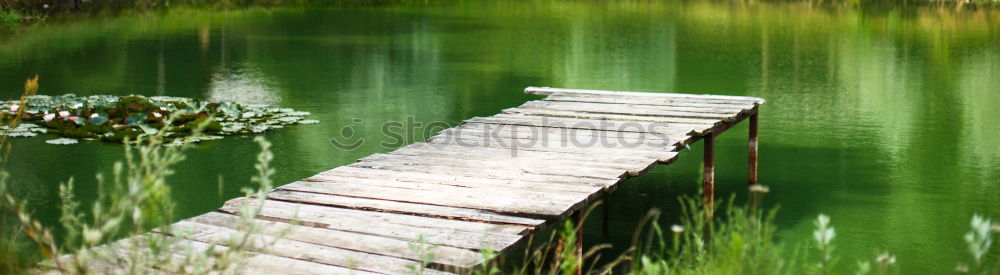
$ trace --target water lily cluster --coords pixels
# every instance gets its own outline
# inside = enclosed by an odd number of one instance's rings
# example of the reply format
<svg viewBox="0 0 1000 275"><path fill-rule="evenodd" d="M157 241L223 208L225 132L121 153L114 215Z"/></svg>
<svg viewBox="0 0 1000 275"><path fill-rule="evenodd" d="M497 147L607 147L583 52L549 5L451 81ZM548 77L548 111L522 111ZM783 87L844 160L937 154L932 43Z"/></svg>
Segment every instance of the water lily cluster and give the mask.
<svg viewBox="0 0 1000 275"><path fill-rule="evenodd" d="M28 97L24 102L18 101L0 102L0 123L15 120L19 114L21 123L12 130L4 126L0 130L9 131L10 137L30 137L42 133L56 134L68 139L89 139L113 142L120 142L127 139L132 140L143 134L155 134L162 130L170 145L221 138L226 135L258 133L292 124L311 124L319 121L304 119L311 113L263 105L252 105L229 102L214 102L197 99L176 97L115 96L107 95L81 96L69 94L58 96L37 95ZM200 127L203 135L192 136L193 130ZM63 140L52 144L70 144Z"/></svg>

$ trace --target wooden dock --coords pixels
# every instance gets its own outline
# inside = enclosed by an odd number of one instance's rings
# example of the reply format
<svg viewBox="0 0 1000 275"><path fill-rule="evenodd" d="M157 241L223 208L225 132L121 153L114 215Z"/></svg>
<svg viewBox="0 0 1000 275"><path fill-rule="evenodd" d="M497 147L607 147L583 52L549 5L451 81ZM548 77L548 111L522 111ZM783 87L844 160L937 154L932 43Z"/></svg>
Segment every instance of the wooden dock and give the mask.
<svg viewBox="0 0 1000 275"><path fill-rule="evenodd" d="M388 153L371 155L347 166L338 167L272 190L257 217L265 234L289 229L269 250L255 253L245 266L250 273L354 274L381 273L388 274L411 273L407 266L418 265L420 258L409 246L419 240L437 246L430 274L467 270L484 262L479 250L493 250L503 254L542 228L569 218L579 218L579 212L586 204L602 197L630 177L639 176L658 163L669 163L676 159L679 150L699 140L705 140L704 190L710 202L713 195L714 137L749 117L749 185L757 182L757 112L764 99L751 97L583 90L528 87L526 93L546 96L493 116L470 118L457 127L444 130L427 141L409 145ZM189 236L198 244L222 243L236 230L238 206L254 204L255 200L240 198L229 201L219 210L172 224L175 230L195 232Z"/></svg>

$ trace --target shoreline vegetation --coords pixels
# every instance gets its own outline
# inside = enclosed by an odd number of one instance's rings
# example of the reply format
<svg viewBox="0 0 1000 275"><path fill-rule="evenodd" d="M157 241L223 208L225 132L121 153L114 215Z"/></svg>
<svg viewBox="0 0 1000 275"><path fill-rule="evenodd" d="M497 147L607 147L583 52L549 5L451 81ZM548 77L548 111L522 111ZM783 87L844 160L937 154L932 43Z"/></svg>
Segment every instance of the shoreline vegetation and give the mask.
<svg viewBox="0 0 1000 275"><path fill-rule="evenodd" d="M0 5L0 25L18 25L45 22L51 19L72 20L94 16L103 16L132 15L146 13L164 12L173 9L216 10L220 11L253 8L304 7L359 7L378 6L408 3L413 1L399 0L1 0Z"/></svg>
<svg viewBox="0 0 1000 275"><path fill-rule="evenodd" d="M428 1L396 0L2 0L0 4L0 26L9 26L28 25L46 22L54 19L58 21L73 21L81 18L105 16L132 15L147 13L164 12L175 9L214 10L220 11L253 8L303 7L314 8L349 7L370 7L413 4L428 4ZM763 4L782 5L805 5L817 8L834 9L887 10L906 8L914 8L962 11L1000 10L1000 0L914 0L910 1L872 0L808 0L766 1L750 0L728 1L698 0L696 1L725 3L736 6L743 6ZM436 0L429 3L444 3Z"/></svg>

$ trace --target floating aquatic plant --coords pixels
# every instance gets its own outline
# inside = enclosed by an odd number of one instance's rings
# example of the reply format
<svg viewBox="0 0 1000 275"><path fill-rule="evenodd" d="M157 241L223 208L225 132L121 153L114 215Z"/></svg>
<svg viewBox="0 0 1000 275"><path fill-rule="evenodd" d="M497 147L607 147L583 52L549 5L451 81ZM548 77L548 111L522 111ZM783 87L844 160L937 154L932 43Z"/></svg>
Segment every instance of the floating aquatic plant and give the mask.
<svg viewBox="0 0 1000 275"><path fill-rule="evenodd" d="M73 139L92 139L118 143L127 138L134 140L140 134L155 134L161 131L166 131L167 144L177 144L207 140L219 139L226 135L257 133L294 124L313 124L319 121L303 119L311 113L285 108L278 108L266 105L239 104L231 102L214 102L196 99L176 97L114 96L109 95L79 96L69 94L60 96L35 95L27 97L25 101L12 101L0 102L0 121L14 120L21 111L21 123L11 131L11 137L31 137L41 133L51 133ZM193 129L202 125L205 136L194 137L190 136Z"/></svg>

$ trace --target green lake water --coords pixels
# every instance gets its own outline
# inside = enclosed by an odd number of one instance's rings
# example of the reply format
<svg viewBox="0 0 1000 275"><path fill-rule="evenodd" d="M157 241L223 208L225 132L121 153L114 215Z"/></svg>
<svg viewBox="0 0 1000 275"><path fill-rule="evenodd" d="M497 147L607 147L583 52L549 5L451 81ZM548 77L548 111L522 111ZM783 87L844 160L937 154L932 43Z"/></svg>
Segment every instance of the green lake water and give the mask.
<svg viewBox="0 0 1000 275"><path fill-rule="evenodd" d="M445 122L454 125L469 117L490 115L539 97L522 94L524 86L538 86L747 95L768 99L760 114L760 178L771 190L766 204L779 207L780 242L793 246L810 240L813 220L820 212L832 216L842 270L885 249L897 254L905 273L948 273L968 256L962 237L974 212L1000 219L1000 29L998 13L928 9L864 10L765 4L742 6L701 2L675 3L622 2L596 3L534 1L522 3L498 2L322 10L254 10L218 13L175 11L162 15L87 20L8 30L0 32L0 96L8 100L19 95L25 78L40 75L40 94L130 94L183 96L272 104L311 112L319 124L286 127L265 133L274 144L278 183L286 183L427 137L419 130L406 142L392 144L393 138L379 134L382 124L391 121ZM81 198L95 198L94 171L108 171L123 153L120 146L92 141L70 146L48 145L42 138L16 139L8 166L13 190L30 201L38 217L53 224L57 218L58 184L73 176ZM197 145L171 179L180 217L191 216L214 209L248 185L257 148L249 137L230 137ZM588 224L587 244L610 242L620 248L626 245L638 220L650 207L665 209L664 225L676 221L676 196L696 194L700 182L701 146L693 146L679 161L627 182L614 195L611 238L600 237L600 210ZM717 195L746 195L746 123L727 131L717 142ZM366 143L354 150L339 150L327 142L348 127Z"/></svg>

